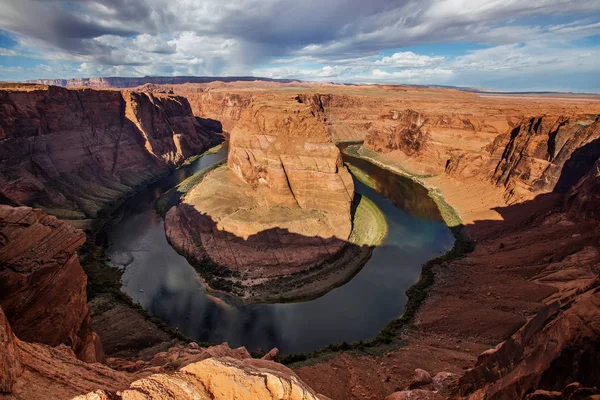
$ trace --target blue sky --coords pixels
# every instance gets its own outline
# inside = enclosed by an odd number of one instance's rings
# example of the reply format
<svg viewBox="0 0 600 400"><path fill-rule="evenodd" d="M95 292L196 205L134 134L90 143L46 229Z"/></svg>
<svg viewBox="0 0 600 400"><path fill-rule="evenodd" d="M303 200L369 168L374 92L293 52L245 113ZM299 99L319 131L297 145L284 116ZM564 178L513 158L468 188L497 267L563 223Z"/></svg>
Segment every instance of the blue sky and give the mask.
<svg viewBox="0 0 600 400"><path fill-rule="evenodd" d="M600 0L315 0L102 0L0 0L0 80L102 76L185 75L244 75L340 82L456 85L504 90L544 90L600 92Z"/></svg>

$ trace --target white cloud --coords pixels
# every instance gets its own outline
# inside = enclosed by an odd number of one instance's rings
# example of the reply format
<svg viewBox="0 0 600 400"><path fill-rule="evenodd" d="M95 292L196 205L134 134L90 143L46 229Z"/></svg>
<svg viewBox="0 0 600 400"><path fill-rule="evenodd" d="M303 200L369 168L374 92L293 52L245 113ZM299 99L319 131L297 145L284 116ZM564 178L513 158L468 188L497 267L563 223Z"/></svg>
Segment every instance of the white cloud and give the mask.
<svg viewBox="0 0 600 400"><path fill-rule="evenodd" d="M375 61L374 65L378 65L394 67L422 67L440 64L446 59L442 56L434 56L418 55L410 51L405 52L399 52L395 53L391 56L384 57L380 60Z"/></svg>

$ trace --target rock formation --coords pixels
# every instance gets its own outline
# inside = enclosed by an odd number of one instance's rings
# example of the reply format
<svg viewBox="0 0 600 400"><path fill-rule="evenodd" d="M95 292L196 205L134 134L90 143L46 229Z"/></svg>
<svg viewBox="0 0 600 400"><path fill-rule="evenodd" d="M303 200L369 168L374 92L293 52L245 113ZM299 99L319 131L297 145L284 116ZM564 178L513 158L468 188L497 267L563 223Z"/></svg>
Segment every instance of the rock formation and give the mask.
<svg viewBox="0 0 600 400"><path fill-rule="evenodd" d="M491 162L494 167L492 180L506 188L509 197L532 198L531 194L553 191L565 193L590 169L600 153L600 115L577 115L575 116L542 116L523 119L517 126L496 138L491 147Z"/></svg>
<svg viewBox="0 0 600 400"><path fill-rule="evenodd" d="M600 191L600 158L592 167L589 171L571 190L568 197L568 201L569 214L573 217L580 220L600 220Z"/></svg>
<svg viewBox="0 0 600 400"><path fill-rule="evenodd" d="M42 86L0 87L0 201L14 205L38 205L66 220L85 222L136 185L156 177L207 146L212 129L232 134L229 165L204 174L199 185L166 215L166 232L173 245L212 277L210 284L256 283L250 290L259 290L266 277L278 291L291 292L298 285L284 283L281 277L323 268L319 261L331 256L345 265L365 254L338 252L346 243L351 197L347 174L331 142L366 138L365 148L380 161L417 175L436 175L422 180L456 209L477 247L460 258L446 257L430 266L432 284L415 312L411 330L395 330L396 321L385 331L403 346L378 348L329 355L311 365L294 365L296 374L276 364L249 359L246 349L231 349L224 345L201 350L195 343L174 346L142 360L106 359L106 365L83 362L101 359L85 305L85 279L73 251L83 241L82 233L34 209L0 209L0 302L7 317L0 311L0 388L10 399L67 398L91 391L85 398L136 398L142 396L242 396L242 389L270 399L276 394L317 399L316 390L335 398L446 398L465 395L474 398L581 398L598 394L598 348L599 182L598 118L600 103L591 99L478 96L453 90L389 86L371 87L295 84L292 95L289 86L266 86L266 82L180 85L171 80L168 87L147 87L151 93L59 89ZM29 344L21 339L40 341L42 331L49 344ZM109 80L76 84L130 84Z"/></svg>
<svg viewBox="0 0 600 400"><path fill-rule="evenodd" d="M165 223L167 235L173 246L188 257L208 279L211 286L224 287L224 282L213 279L214 275L250 285L253 280L262 285L265 279L275 279L320 266L344 247L352 228L351 205L354 194L353 181L342 161L340 153L308 106L291 98L282 104L274 103L267 98L254 100L243 112L241 118L231 133L228 164L206 174L199 183L184 196L183 203L167 212ZM283 284L281 282L271 288L279 293Z"/></svg>
<svg viewBox="0 0 600 400"><path fill-rule="evenodd" d="M305 384L289 369L273 362L248 358L241 360L226 358L212 358L183 367L177 372L173 374L158 374L133 382L128 389L122 390L118 394L99 391L76 397L72 400L102 400L115 399L132 400L141 398L150 399L194 400L199 399L228 400L262 399L267 400L325 400L326 398L317 394Z"/></svg>
<svg viewBox="0 0 600 400"><path fill-rule="evenodd" d="M17 347L17 341L3 312L0 306L0 393L10 393L12 390L18 377L23 373L23 369Z"/></svg>
<svg viewBox="0 0 600 400"><path fill-rule="evenodd" d="M108 360L111 367L97 363L86 363L77 359L69 348L63 345L56 347L24 342L15 337L0 307L0 395L3 399L22 400L49 398L58 400L77 399L136 399L142 397L149 399L242 399L258 398L262 399L317 400L327 398L317 394L297 377L290 369L271 361L253 359L244 348L230 349L226 344L202 349L194 342L185 347L173 347L167 352L156 354L151 362L133 362L115 359Z"/></svg>
<svg viewBox="0 0 600 400"><path fill-rule="evenodd" d="M288 103L275 105L256 101L251 107L244 111L244 115L231 134L228 166L248 184L268 187L268 195L265 200L273 205L291 206L295 203L303 209L314 209L349 216L354 190L351 176L344 166L338 149L331 141L319 120L310 114L310 110L301 104Z"/></svg>
<svg viewBox="0 0 600 400"><path fill-rule="evenodd" d="M79 226L85 226L85 221L96 217L99 212L140 184L159 177L188 157L200 153L208 147L212 139L211 133L203 129L193 116L188 102L183 98L170 95L112 91L69 90L56 87L3 85L0 89L0 146L0 197L4 203L42 207L49 212L62 218L78 221Z"/></svg>
<svg viewBox="0 0 600 400"><path fill-rule="evenodd" d="M0 397L12 400L24 400L46 398L65 400L98 387L114 390L122 389L135 378L128 373L116 371L99 363L87 363L76 358L71 349L63 344L56 347L35 343L28 343L18 339L13 333L9 324L0 306Z"/></svg>
<svg viewBox="0 0 600 400"><path fill-rule="evenodd" d="M394 111L391 114L390 119L396 122L389 128L377 129L372 126L365 139L365 146L379 152L389 152L393 150L400 150L410 156L421 151L423 147L427 145L428 135L425 125L428 121L426 117L415 111L409 109L402 112Z"/></svg>
<svg viewBox="0 0 600 400"><path fill-rule="evenodd" d="M86 299L86 284L87 278L79 263L76 251L85 241L84 233L68 224L45 214L41 210L24 207L13 207L0 205L0 303L17 337L24 341L44 343L53 346L64 344L71 348L80 359L90 362L101 361L103 357L101 345L97 335L91 330L91 322Z"/></svg>

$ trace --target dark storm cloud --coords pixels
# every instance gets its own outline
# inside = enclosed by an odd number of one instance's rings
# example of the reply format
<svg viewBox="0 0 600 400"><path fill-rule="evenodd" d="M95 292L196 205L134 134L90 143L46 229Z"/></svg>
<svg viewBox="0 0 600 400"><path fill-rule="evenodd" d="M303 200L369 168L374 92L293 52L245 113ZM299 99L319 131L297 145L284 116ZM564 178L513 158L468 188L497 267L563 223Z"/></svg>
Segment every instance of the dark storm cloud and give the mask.
<svg viewBox="0 0 600 400"><path fill-rule="evenodd" d="M204 0L200 1L178 0L85 0L79 1L37 0L1 0L5 17L0 16L0 28L31 38L67 51L93 55L110 49L89 40L105 35L128 36L145 33L153 35L164 33L172 36L183 30L225 39L229 37L250 45L262 55L280 55L312 45L305 53L336 56L358 55L383 49L442 40L468 40L500 44L513 41L508 32L494 32L493 27L507 20L538 13L581 12L600 7L598 0L582 0L575 2L564 0L546 0L491 2L452 0L441 2L430 0L293 0ZM169 55L173 48L157 46L152 51Z"/></svg>
<svg viewBox="0 0 600 400"><path fill-rule="evenodd" d="M104 35L116 35L123 36L136 34L133 30L126 28L101 24L88 16L75 14L63 8L66 3L57 1L2 1L2 13L0 13L0 27L17 34L28 40L32 39L53 47L78 54L98 53L110 50L109 46L105 46L89 40Z"/></svg>

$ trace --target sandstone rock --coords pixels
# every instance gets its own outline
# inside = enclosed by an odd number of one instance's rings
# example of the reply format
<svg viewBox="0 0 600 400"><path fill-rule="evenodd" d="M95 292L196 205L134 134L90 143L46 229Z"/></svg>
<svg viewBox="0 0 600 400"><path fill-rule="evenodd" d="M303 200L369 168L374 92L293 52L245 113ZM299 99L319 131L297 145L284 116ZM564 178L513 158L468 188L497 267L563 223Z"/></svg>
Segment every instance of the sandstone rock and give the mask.
<svg viewBox="0 0 600 400"><path fill-rule="evenodd" d="M195 264L211 288L229 291L247 298L252 296L250 287L264 285L261 293L270 298L277 298L279 291L284 291L281 282L271 285L272 280L289 277L293 274L321 267L343 249L352 229L351 206L354 194L353 180L343 163L338 149L332 142L319 119L312 114L310 106L288 97L282 104L255 100L245 110L230 136L228 164L207 172L201 179L184 197L182 203L168 211L165 217L166 233L171 245ZM300 283L293 287L307 286Z"/></svg>
<svg viewBox="0 0 600 400"><path fill-rule="evenodd" d="M101 344L97 335L91 331L91 322L86 299L86 286L87 278L79 263L76 249L86 241L84 233L68 224L45 214L40 210L27 207L13 207L0 205L0 302L16 336L25 341L43 343L53 346L65 344L72 348L81 359L91 362L101 361L103 357Z"/></svg>
<svg viewBox="0 0 600 400"><path fill-rule="evenodd" d="M456 375L448 372L439 372L433 377L432 382L433 389L438 392L447 390L450 385L454 384L456 379Z"/></svg>
<svg viewBox="0 0 600 400"><path fill-rule="evenodd" d="M390 117L394 122L392 126L388 128L371 126L365 140L364 146L380 152L389 152L395 150L399 150L410 156L421 151L426 144L429 135L425 125L428 121L427 117L416 111L408 109L401 112L393 110Z"/></svg>
<svg viewBox="0 0 600 400"><path fill-rule="evenodd" d="M27 343L20 340L13 335L0 307L0 397L4 398L1 393L8 393L7 398L16 400L47 399L66 400L78 394L101 387L107 390L115 391L125 388L135 377L125 372L117 372L99 363L86 363L76 358L72 350L66 346L50 347L46 345Z"/></svg>
<svg viewBox="0 0 600 400"><path fill-rule="evenodd" d="M270 189L266 201L274 205L289 206L297 205L304 209L316 209L349 216L354 190L351 176L343 164L339 150L331 141L321 122L311 114L309 108L300 103L288 102L284 104L275 104L263 102L255 102L245 110L241 119L231 133L228 166L246 182L253 185L264 185Z"/></svg>
<svg viewBox="0 0 600 400"><path fill-rule="evenodd" d="M16 344L16 339L6 318L0 306L0 393L10 393L18 378L23 372L23 368Z"/></svg>
<svg viewBox="0 0 600 400"><path fill-rule="evenodd" d="M531 193L554 191L565 193L589 170L600 154L600 123L597 115L578 115L573 117L563 116L544 116L524 119L513 129L497 137L491 147L492 163L496 164L492 177L493 181L506 187L510 196L515 195L519 198L529 198Z"/></svg>
<svg viewBox="0 0 600 400"><path fill-rule="evenodd" d="M108 398L119 398L124 400L144 398L149 399L175 399L179 400L192 399L237 400L248 399L309 400L323 399L307 386L289 369L279 364L264 360L246 359L242 361L229 358L211 358L203 361L188 365L172 375L158 374L133 382L129 389L124 390L117 394L101 391L75 397L74 400L92 400Z"/></svg>
<svg viewBox="0 0 600 400"><path fill-rule="evenodd" d="M540 390L536 390L535 392L529 395L527 395L526 400L559 400L563 399L563 394L560 392L552 391Z"/></svg>
<svg viewBox="0 0 600 400"><path fill-rule="evenodd" d="M568 195L567 202L569 210L569 215L573 218L580 220L590 220L588 219L600 220L600 191L600 157L589 171L571 190Z"/></svg>
<svg viewBox="0 0 600 400"><path fill-rule="evenodd" d="M279 350L276 348L272 348L268 353L264 355L261 359L269 361L273 361L278 362L279 360Z"/></svg>
<svg viewBox="0 0 600 400"><path fill-rule="evenodd" d="M409 389L413 389L429 384L433 382L433 380L430 374L426 371L422 369L417 368L414 372L414 376L409 386Z"/></svg>

